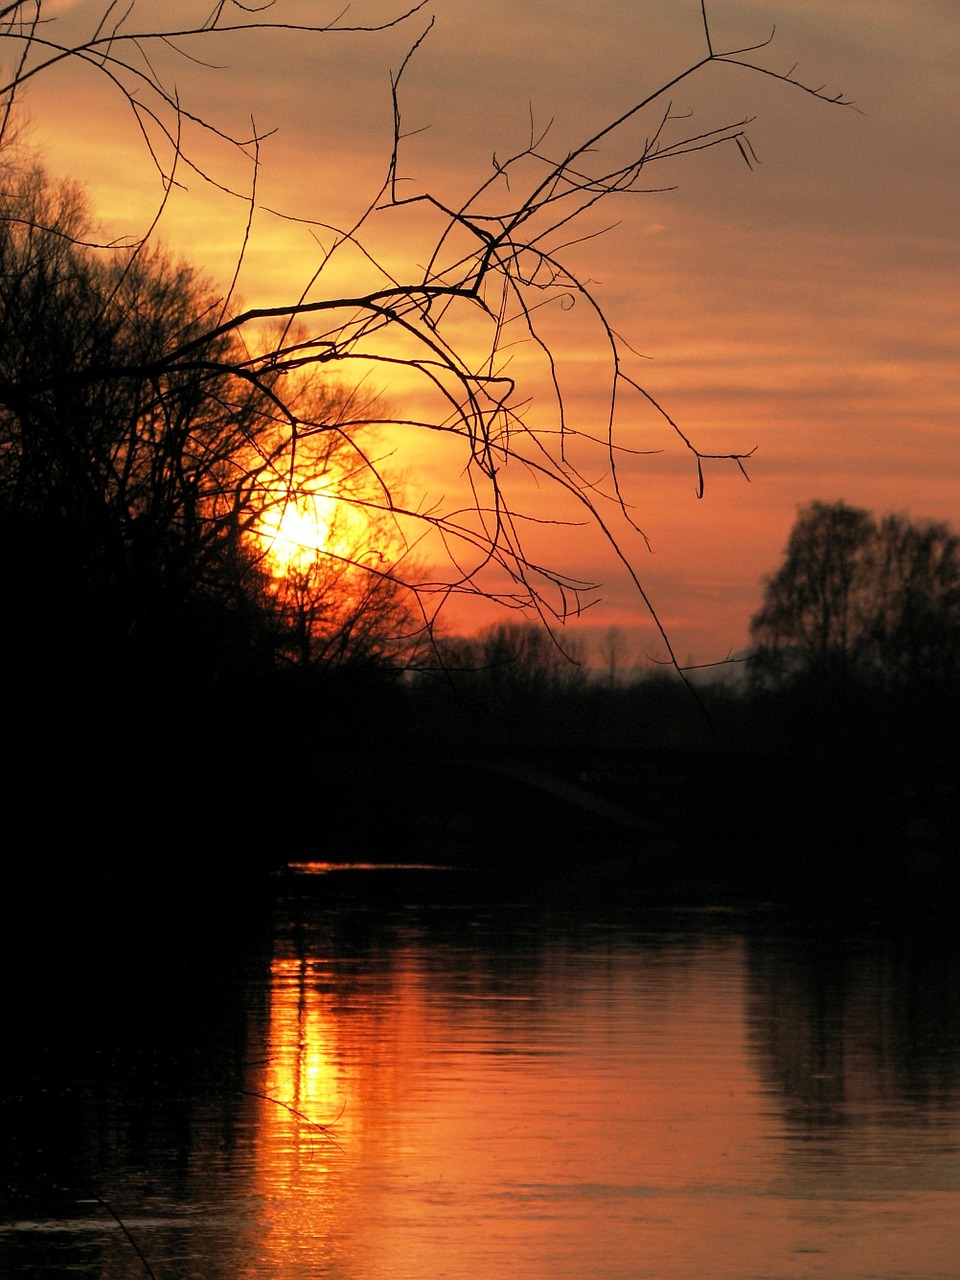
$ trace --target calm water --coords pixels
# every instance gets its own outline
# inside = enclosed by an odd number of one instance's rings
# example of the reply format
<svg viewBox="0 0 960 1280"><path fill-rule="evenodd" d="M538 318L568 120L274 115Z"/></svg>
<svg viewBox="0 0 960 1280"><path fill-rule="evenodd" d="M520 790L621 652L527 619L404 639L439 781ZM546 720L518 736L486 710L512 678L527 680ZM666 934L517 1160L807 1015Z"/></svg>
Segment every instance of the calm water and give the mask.
<svg viewBox="0 0 960 1280"><path fill-rule="evenodd" d="M625 907L493 905L430 890L421 874L393 874L388 891L368 892L380 872L311 878L309 893L288 893L250 944L194 946L162 930L89 960L69 954L30 983L39 958L25 953L17 979L32 993L5 1036L0 1161L0 1276L180 1280L476 1280L500 1277L689 1280L706 1277L955 1278L960 1274L960 958L954 938L924 927L800 928L760 911L639 912Z"/></svg>

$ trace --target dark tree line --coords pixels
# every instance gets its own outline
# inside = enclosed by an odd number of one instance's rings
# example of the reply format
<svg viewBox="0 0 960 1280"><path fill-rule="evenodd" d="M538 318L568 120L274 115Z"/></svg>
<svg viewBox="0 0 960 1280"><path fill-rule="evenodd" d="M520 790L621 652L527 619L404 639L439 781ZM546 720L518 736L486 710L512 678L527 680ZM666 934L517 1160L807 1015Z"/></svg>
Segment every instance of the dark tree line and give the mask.
<svg viewBox="0 0 960 1280"><path fill-rule="evenodd" d="M756 647L736 678L698 685L696 699L664 668L613 682L605 671L569 666L542 631L500 626L446 648L446 704L428 684L412 691L434 716L433 733L460 742L477 740L485 750L524 751L575 776L583 770L609 798L633 807L640 820L677 840L760 851L739 864L744 875L776 880L778 863L767 865L763 854L799 846L815 887L847 875L851 884L870 882L870 859L882 853L891 884L917 848L929 850L934 873L954 874L938 860L960 831L960 538L946 523L872 513L840 503L813 502L800 510L780 567L768 579L751 628ZM797 873L797 862L786 860L784 875Z"/></svg>

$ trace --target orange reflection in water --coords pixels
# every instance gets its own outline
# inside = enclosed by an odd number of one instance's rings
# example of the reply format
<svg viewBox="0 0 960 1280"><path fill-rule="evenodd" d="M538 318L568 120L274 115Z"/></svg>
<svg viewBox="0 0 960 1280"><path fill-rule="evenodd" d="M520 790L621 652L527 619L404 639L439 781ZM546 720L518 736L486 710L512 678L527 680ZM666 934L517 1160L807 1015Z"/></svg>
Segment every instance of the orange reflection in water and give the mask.
<svg viewBox="0 0 960 1280"><path fill-rule="evenodd" d="M792 1133L779 1096L760 1077L749 1018L742 944L733 940L657 950L550 947L515 954L472 947L469 934L439 949L421 941L411 926L408 937L354 941L351 953L317 944L274 961L263 1089L275 1102L261 1102L255 1180L265 1222L261 1274L292 1280L350 1277L366 1280L476 1280L480 1276L594 1280L791 1277L825 1274L844 1280L877 1274L934 1275L960 1240L960 1223L946 1231L943 1217L959 1204L952 1193L922 1194L914 1172L903 1180L894 1167L898 1145L907 1142L912 1161L926 1160L916 1133L889 1132L878 1147L841 1132L811 1146L811 1135ZM857 1150L882 1172L864 1185ZM918 1239L923 1242L925 1273L917 1270ZM334 1126L327 1135L300 1117Z"/></svg>
<svg viewBox="0 0 960 1280"><path fill-rule="evenodd" d="M293 1148L298 1144L292 1140L317 1133L329 1133L333 1123L343 1120L343 1106L339 1101L344 1087L336 1057L335 1024L325 1013L314 986L320 978L315 969L302 960L275 959L272 966L269 1058L263 1092L276 1104L272 1112L274 1125L281 1124Z"/></svg>
<svg viewBox="0 0 960 1280"><path fill-rule="evenodd" d="M266 1071L258 1141L257 1194L270 1207L267 1243L276 1275L465 1276L525 1259L535 1275L603 1275L605 1270L582 1271L589 1258L610 1267L653 1247L661 1229L637 1223L637 1206L667 1194L711 1183L725 1158L727 1181L739 1181L740 1153L757 1140L756 1099L744 1069L742 1003L737 989L685 986L683 970L573 969L568 957L543 955L517 973L487 973L484 959L464 953L440 959L415 944L393 951L378 967L331 965L320 956L277 959L273 962ZM704 1229L716 1209L702 1197L693 1219ZM699 1041L694 1045L687 1030L693 1000L698 1005ZM328 1134L314 1126L334 1122Z"/></svg>
<svg viewBox="0 0 960 1280"><path fill-rule="evenodd" d="M263 1274L294 1280L303 1277L376 1274L360 1262L369 1251L369 1232L385 1168L384 1137L395 1128L389 1118L402 1116L406 1074L412 1060L405 1047L418 1041L423 1015L419 985L395 973L386 992L367 975L327 963L321 956L275 958L272 964L270 1002L255 1171L255 1196L266 1207Z"/></svg>

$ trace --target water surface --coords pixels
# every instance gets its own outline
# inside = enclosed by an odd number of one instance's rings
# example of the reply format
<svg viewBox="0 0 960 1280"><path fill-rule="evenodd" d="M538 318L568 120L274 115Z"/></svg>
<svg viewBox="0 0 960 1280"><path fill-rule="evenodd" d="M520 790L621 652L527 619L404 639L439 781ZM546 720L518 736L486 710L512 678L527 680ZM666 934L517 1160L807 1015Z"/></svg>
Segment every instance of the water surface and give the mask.
<svg viewBox="0 0 960 1280"><path fill-rule="evenodd" d="M899 924L814 928L763 911L646 911L597 903L541 906L437 891L421 871L393 872L384 892L359 869L332 883L292 884L278 897L268 929L220 949L157 933L144 940L145 955L106 953L96 974L65 965L33 998L37 1007L10 1031L3 1085L4 1148L0 1160L0 1275L223 1280L470 1280L515 1277L778 1280L782 1277L956 1277L960 1246L960 968L952 937Z"/></svg>

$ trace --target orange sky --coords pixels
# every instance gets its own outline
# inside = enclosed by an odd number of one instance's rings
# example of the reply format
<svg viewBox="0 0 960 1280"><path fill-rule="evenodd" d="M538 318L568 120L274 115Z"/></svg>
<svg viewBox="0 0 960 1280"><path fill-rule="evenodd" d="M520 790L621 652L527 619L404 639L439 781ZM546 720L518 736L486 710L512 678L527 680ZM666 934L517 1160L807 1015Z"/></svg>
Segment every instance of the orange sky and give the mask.
<svg viewBox="0 0 960 1280"><path fill-rule="evenodd" d="M712 0L714 43L728 46L777 34L763 64L853 97L863 114L828 106L775 83L715 66L674 92L673 111L692 111L696 131L746 114L760 165L748 172L731 148L690 158L651 179L678 189L621 200L583 225L590 232L616 220L618 227L569 251L571 263L591 280L614 326L644 358L632 370L699 447L708 452L755 449L748 484L727 465L711 465L701 502L689 457L665 428L625 401L618 429L630 447L665 451L621 463L621 480L654 552L635 537L624 544L682 662L716 660L744 646L762 575L775 569L797 506L816 497L959 522L958 233L960 221L959 9L948 0ZM391 143L389 75L435 11L436 24L408 71L402 98L408 137L400 161L411 191L431 189L453 203L490 174L490 159L522 146L531 119L553 123L546 146L559 154L703 53L699 1L599 0L589 7L560 0L444 0L385 33L226 37L205 55L219 67L202 68L170 55L158 64L183 101L231 131L278 130L262 147L258 211L240 288L249 304L275 304L301 290L317 261L316 242L304 228L269 215L268 208L342 225L363 208L382 181ZM63 66L36 79L26 99L32 135L52 172L81 179L110 232L138 232L159 188L130 115L93 68ZM247 209L185 173L186 189L171 203L159 230L170 246L226 285L232 275ZM553 526L543 548L563 571L604 583L587 624L635 629L633 656L663 651L626 576L596 536ZM569 408L586 431L602 423L603 349L581 308L552 326ZM429 442L403 439L395 456L414 501L454 493L458 478ZM406 216L377 222L372 241L400 272L422 262L429 229ZM92 31L104 6L89 0L49 4L46 36ZM213 173L244 187L250 176L238 159L207 139L187 138ZM134 11L138 30L207 13L204 5L144 3ZM356 293L362 271L346 258L322 288ZM281 1L269 13L280 22L326 10L317 0ZM382 20L400 9L384 0L357 0L350 21ZM516 474L516 505L527 501L526 480Z"/></svg>

